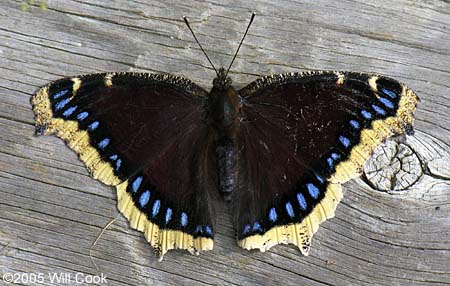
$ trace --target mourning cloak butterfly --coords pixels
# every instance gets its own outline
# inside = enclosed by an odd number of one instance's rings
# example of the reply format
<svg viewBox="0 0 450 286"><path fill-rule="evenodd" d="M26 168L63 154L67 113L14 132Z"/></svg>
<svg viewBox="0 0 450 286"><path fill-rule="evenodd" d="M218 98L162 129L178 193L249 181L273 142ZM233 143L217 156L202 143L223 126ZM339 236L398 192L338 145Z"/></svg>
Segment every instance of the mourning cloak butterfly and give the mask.
<svg viewBox="0 0 450 286"><path fill-rule="evenodd" d="M231 202L238 242L241 247L264 251L277 244L290 243L297 245L304 256L308 254L312 236L317 230L320 223L333 216L336 207L342 197L341 184L357 176L363 163L383 140L394 135L412 132L413 115L418 99L414 92L395 80L378 75L349 72L323 71L273 75L260 78L238 91L233 88L227 71L219 69L210 93L188 80L171 74L123 73L92 74L57 80L38 90L31 100L35 114L37 134L55 134L77 153L93 177L117 190L118 208L130 222L131 227L144 232L146 238L162 257L170 249L186 249L192 253L212 249L216 216L212 204L214 197L220 193Z"/></svg>

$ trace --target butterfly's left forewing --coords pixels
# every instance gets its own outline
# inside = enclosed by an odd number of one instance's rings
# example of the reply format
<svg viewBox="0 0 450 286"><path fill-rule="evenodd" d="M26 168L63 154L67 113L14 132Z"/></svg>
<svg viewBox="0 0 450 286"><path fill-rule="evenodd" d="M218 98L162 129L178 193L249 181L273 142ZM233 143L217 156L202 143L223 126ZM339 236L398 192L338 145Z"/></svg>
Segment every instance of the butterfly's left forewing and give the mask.
<svg viewBox="0 0 450 286"><path fill-rule="evenodd" d="M239 190L234 194L235 222L239 243L244 248L266 250L275 244L292 243L298 246L303 254L307 254L312 236L317 230L320 223L334 215L334 211L342 196L341 184L357 176L363 163L383 140L393 135L410 132L413 121L413 114L418 99L414 93L403 85L394 80L380 76L355 73L333 72L312 72L300 74L286 74L267 77L257 80L239 92L242 98L241 121L239 135L240 163Z"/></svg>
<svg viewBox="0 0 450 286"><path fill-rule="evenodd" d="M115 73L113 74L94 74L58 80L40 89L31 99L36 120L36 130L38 134L55 134L64 140L79 156L93 177L106 184L115 186L117 190L119 210L128 218L131 226L143 232L150 243L161 255L171 249L177 248L186 249L194 253L212 248L213 211L209 199L211 191L215 191L215 176L212 159L214 158L208 126L205 122L204 105L207 92L186 79L164 74Z"/></svg>

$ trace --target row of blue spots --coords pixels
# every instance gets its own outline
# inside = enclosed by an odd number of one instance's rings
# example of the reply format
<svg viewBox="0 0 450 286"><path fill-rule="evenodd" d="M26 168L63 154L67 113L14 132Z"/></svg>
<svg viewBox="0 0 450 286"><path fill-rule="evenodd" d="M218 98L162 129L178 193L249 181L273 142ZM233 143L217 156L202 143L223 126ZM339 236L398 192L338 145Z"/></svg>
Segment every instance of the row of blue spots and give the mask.
<svg viewBox="0 0 450 286"><path fill-rule="evenodd" d="M83 120L88 117L89 113L88 115L88 112L82 112L77 115L77 119L81 121L82 120Z"/></svg>
<svg viewBox="0 0 450 286"><path fill-rule="evenodd" d="M358 122L359 121L354 120L350 120L350 124L353 128L358 129L360 128L360 126Z"/></svg>
<svg viewBox="0 0 450 286"><path fill-rule="evenodd" d="M302 193L298 193L297 195L297 199L300 206L302 210L306 210L307 208L307 204L305 199Z"/></svg>
<svg viewBox="0 0 450 286"><path fill-rule="evenodd" d="M188 217L186 213L184 212L182 212L181 217L181 224L184 228L188 223Z"/></svg>
<svg viewBox="0 0 450 286"><path fill-rule="evenodd" d="M73 113L77 108L77 106L74 106L70 107L63 112L63 116L67 118L68 117L73 114Z"/></svg>
<svg viewBox="0 0 450 286"><path fill-rule="evenodd" d="M139 203L142 209L143 208L148 204L148 203L150 199L151 193L148 189L146 191L142 193L139 199ZM152 216L154 217L159 213L160 205L160 201L158 200L154 203L152 211ZM165 223L168 224L172 217L173 212L171 208L167 208L165 218ZM184 211L181 215L181 224L184 228L186 226L188 222L188 218L186 213ZM134 181L136 182L141 183L138 181Z"/></svg>
<svg viewBox="0 0 450 286"><path fill-rule="evenodd" d="M196 228L195 232L198 233L202 234L203 232L202 226L200 225L199 224Z"/></svg>
<svg viewBox="0 0 450 286"><path fill-rule="evenodd" d="M295 216L293 208L290 202L287 202L285 206L286 206L286 210L289 216L292 218Z"/></svg>
<svg viewBox="0 0 450 286"><path fill-rule="evenodd" d="M133 192L137 192L137 191L139 188L142 182L142 178L143 180L142 176L137 177L133 182L132 185L132 190Z"/></svg>
<svg viewBox="0 0 450 286"><path fill-rule="evenodd" d="M96 129L97 127L98 129L99 123L98 121L95 121L89 125L88 128L91 132L92 131Z"/></svg>
<svg viewBox="0 0 450 286"><path fill-rule="evenodd" d="M372 114L366 110L362 110L361 113L363 117L367 119L371 119L372 118Z"/></svg>
<svg viewBox="0 0 450 286"><path fill-rule="evenodd" d="M160 207L160 200L156 200L153 205L152 208L152 217L154 217L159 213Z"/></svg>
<svg viewBox="0 0 450 286"><path fill-rule="evenodd" d="M172 210L171 208L167 208L165 218L165 223L168 224L171 219L172 215Z"/></svg>
<svg viewBox="0 0 450 286"><path fill-rule="evenodd" d="M394 104L389 100L383 97L380 97L379 100L383 105L390 109L393 109L394 108Z"/></svg>
<svg viewBox="0 0 450 286"><path fill-rule="evenodd" d="M320 190L317 186L309 182L306 186L311 197L315 199L317 199L319 195ZM299 205L303 211L307 209L307 204L305 198L301 192L297 193L297 198ZM288 201L285 206L288 215L292 218L295 216L294 210L292 204ZM270 211L269 215L269 219L274 222L276 219L276 213L274 208L273 207ZM274 214L271 213L274 212Z"/></svg>
<svg viewBox="0 0 450 286"><path fill-rule="evenodd" d="M348 148L351 144L350 140L346 137L341 135L340 137L339 135L339 140L344 146L344 147Z"/></svg>
<svg viewBox="0 0 450 286"><path fill-rule="evenodd" d="M383 88L381 88L382 93L383 93L387 95L392 98L396 98L397 96L398 95L394 92L390 90Z"/></svg>
<svg viewBox="0 0 450 286"><path fill-rule="evenodd" d="M277 214L275 208L271 208L269 212L269 220L273 222L275 222L277 219Z"/></svg>
<svg viewBox="0 0 450 286"><path fill-rule="evenodd" d="M53 95L53 99L56 99L65 95L70 90L65 89L67 90L63 90L58 92Z"/></svg>
<svg viewBox="0 0 450 286"><path fill-rule="evenodd" d="M149 202L150 196L151 194L149 190L146 190L146 191L142 193L139 199L139 201L141 208L144 208L147 204Z"/></svg>
<svg viewBox="0 0 450 286"><path fill-rule="evenodd" d="M116 154L112 155L109 157L109 159L114 161L118 159L118 155Z"/></svg>
<svg viewBox="0 0 450 286"><path fill-rule="evenodd" d="M70 102L70 98L65 98L67 99L64 99L58 102L55 106L55 110L57 111L65 107L66 104Z"/></svg>
<svg viewBox="0 0 450 286"><path fill-rule="evenodd" d="M319 189L314 184L310 183L309 183L306 185L309 193L312 198L317 199L319 194Z"/></svg>
<svg viewBox="0 0 450 286"><path fill-rule="evenodd" d="M106 148L109 144L110 143L110 139L108 138L104 138L103 140L98 143L98 147L101 149L102 149Z"/></svg>
<svg viewBox="0 0 450 286"><path fill-rule="evenodd" d="M372 108L373 108L375 112L381 115L386 115L386 111L377 105L373 104L372 103Z"/></svg>

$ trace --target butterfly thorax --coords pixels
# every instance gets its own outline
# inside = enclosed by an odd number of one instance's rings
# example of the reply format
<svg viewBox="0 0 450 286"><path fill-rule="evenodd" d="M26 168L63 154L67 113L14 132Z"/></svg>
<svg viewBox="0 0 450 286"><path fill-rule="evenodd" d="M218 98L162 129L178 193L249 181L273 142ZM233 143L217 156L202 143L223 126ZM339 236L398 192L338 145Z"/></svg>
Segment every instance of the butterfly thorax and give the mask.
<svg viewBox="0 0 450 286"><path fill-rule="evenodd" d="M223 68L218 70L218 75L213 82L213 87L209 95L208 102L209 100L209 113L213 122L213 125L221 131L231 136L230 132L237 127L239 114L240 104L239 96L235 89L231 85L231 78L227 77Z"/></svg>
<svg viewBox="0 0 450 286"><path fill-rule="evenodd" d="M226 200L230 200L230 195L236 187L237 183L238 169L238 152L236 140L236 136L239 128L240 100L237 91L231 85L231 79L226 76L225 70L222 68L218 70L218 75L213 82L213 87L208 97L210 119L216 135L215 145L215 149L217 164L218 180L218 186L223 195Z"/></svg>

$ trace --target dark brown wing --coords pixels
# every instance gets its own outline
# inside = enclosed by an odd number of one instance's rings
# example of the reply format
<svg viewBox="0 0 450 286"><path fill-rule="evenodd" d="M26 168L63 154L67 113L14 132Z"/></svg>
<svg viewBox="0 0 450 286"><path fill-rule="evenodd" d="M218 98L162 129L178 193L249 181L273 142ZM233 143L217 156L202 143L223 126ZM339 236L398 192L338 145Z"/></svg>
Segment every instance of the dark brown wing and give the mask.
<svg viewBox="0 0 450 286"><path fill-rule="evenodd" d="M92 176L106 184L115 186L118 194L118 208L128 219L132 227L142 231L149 242L158 252L161 257L169 250L176 248L186 249L193 253L211 249L213 245L212 238L213 217L209 190L215 191L215 172L209 173L214 169L211 154L211 142L207 125L204 119L204 102L208 93L186 79L169 75L157 74L119 73L115 74L94 74L58 80L40 89L31 99L36 117L37 134L55 134L64 140L79 156L86 165Z"/></svg>
<svg viewBox="0 0 450 286"><path fill-rule="evenodd" d="M263 251L274 245L282 243L292 243L297 245L304 254L308 253L311 237L317 230L320 223L334 215L334 211L341 198L341 184L357 176L363 163L380 143L391 135L407 132L411 129L417 98L413 92L397 81L380 76L356 73L334 72L311 72L300 74L286 74L267 77L257 80L239 92L243 102L240 135L240 170L239 189L234 198L236 219L235 221L240 245L247 249L257 248Z"/></svg>

